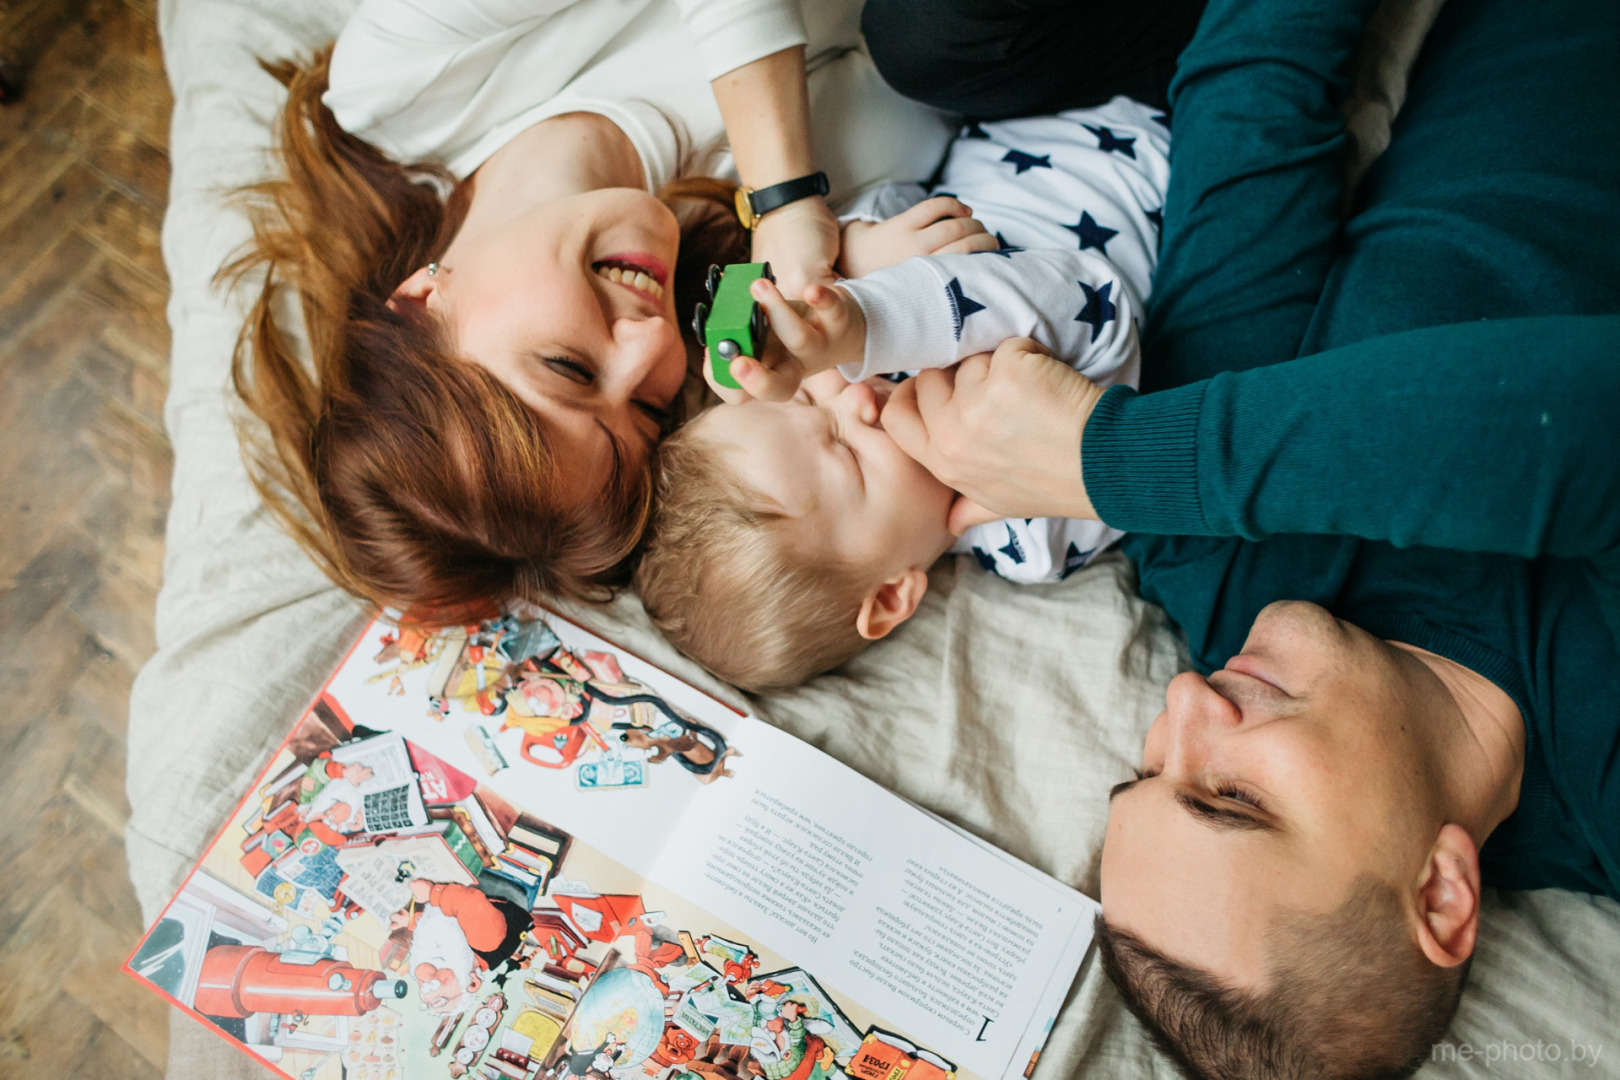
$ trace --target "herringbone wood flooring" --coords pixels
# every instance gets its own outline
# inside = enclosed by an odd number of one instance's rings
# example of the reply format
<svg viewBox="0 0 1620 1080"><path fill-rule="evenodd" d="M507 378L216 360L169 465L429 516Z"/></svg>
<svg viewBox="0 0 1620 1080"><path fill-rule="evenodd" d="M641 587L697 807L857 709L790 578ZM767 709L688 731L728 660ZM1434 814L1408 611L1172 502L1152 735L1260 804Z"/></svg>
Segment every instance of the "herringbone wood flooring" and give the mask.
<svg viewBox="0 0 1620 1080"><path fill-rule="evenodd" d="M161 425L168 342L163 310L166 283L157 243L168 175L166 150L170 97L162 71L153 0L0 0L0 72L27 72L22 99L0 106L0 1072L0 1077L155 1078L162 1075L167 1036L166 1006L117 970L142 928L123 853L125 729L132 674L153 649L151 620L160 574L171 459Z"/></svg>

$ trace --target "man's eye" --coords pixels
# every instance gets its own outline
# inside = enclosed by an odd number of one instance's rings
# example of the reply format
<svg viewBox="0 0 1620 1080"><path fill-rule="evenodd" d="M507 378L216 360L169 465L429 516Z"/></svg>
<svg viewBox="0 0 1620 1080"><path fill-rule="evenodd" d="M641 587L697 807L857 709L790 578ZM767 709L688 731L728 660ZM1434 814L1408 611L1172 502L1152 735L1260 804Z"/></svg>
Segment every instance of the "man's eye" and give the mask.
<svg viewBox="0 0 1620 1080"><path fill-rule="evenodd" d="M1261 801L1245 788L1234 784L1226 783L1217 787L1215 792L1217 796L1248 806L1263 812L1264 807Z"/></svg>
<svg viewBox="0 0 1620 1080"><path fill-rule="evenodd" d="M594 382L594 372L586 366L568 358L552 356L543 358L544 362L553 370L564 377L583 385L589 385Z"/></svg>

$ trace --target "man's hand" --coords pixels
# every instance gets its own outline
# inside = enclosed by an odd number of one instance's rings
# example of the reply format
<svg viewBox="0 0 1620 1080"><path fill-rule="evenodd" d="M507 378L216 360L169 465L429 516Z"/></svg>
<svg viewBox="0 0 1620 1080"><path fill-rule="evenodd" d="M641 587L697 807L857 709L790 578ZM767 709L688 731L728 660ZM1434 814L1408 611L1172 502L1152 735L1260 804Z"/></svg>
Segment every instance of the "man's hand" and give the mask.
<svg viewBox="0 0 1620 1080"><path fill-rule="evenodd" d="M1003 517L1097 518L1085 490L1081 465L1081 439L1085 425L1104 390L1054 358L1029 338L1005 340L994 353L972 356L953 368L927 371L897 386L882 414L882 425L900 447L961 495L951 510L950 529L957 536L974 525Z"/></svg>
<svg viewBox="0 0 1620 1080"><path fill-rule="evenodd" d="M752 234L752 259L757 262L769 262L783 295L796 300L802 298L807 287L818 284L830 284L837 279L834 268L839 256L840 234L838 222L821 197L814 196L793 202L768 213L758 220Z"/></svg>
<svg viewBox="0 0 1620 1080"><path fill-rule="evenodd" d="M766 278L753 282L750 295L763 306L771 326L762 358L739 357L732 361L729 371L741 390L716 385L707 357L703 369L712 389L727 403L735 404L754 398L769 401L791 400L803 380L846 363L860 364L864 358L866 326L859 304L843 289L813 284L806 292L804 301L790 301Z"/></svg>
<svg viewBox="0 0 1620 1080"><path fill-rule="evenodd" d="M900 263L915 256L997 250L999 243L971 213L971 209L952 196L938 196L923 201L884 222L850 221L843 229L843 250L837 267L844 276L854 278Z"/></svg>

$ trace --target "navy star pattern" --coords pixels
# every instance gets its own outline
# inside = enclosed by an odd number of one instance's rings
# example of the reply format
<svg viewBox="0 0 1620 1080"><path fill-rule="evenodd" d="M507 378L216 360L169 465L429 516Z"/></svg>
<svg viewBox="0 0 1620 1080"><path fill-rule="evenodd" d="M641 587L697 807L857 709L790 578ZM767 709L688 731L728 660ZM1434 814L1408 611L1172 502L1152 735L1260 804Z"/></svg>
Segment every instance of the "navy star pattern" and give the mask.
<svg viewBox="0 0 1620 1080"><path fill-rule="evenodd" d="M1150 118L1162 126L1167 130L1171 130L1171 120L1168 114L1162 113L1151 116Z"/></svg>
<svg viewBox="0 0 1620 1080"><path fill-rule="evenodd" d="M995 572L995 559L991 554L978 546L972 547L972 553L981 569L990 572Z"/></svg>
<svg viewBox="0 0 1620 1080"><path fill-rule="evenodd" d="M984 305L966 296L962 289L958 278L952 278L947 284L946 289L951 306L955 339L960 341L966 318L985 309Z"/></svg>
<svg viewBox="0 0 1620 1080"><path fill-rule="evenodd" d="M1092 328L1092 339L1094 343L1101 334L1104 325L1116 318L1117 308L1110 298L1114 282L1110 281L1095 289L1083 281L1078 282L1085 297L1085 304L1074 320L1089 324Z"/></svg>
<svg viewBox="0 0 1620 1080"><path fill-rule="evenodd" d="M1121 154L1132 159L1137 158L1134 146L1136 138L1120 136L1104 125L1081 124L1084 128L1093 134L1099 141L1098 149L1104 152Z"/></svg>
<svg viewBox="0 0 1620 1080"><path fill-rule="evenodd" d="M1079 250L1096 249L1107 255L1106 243L1118 234L1118 230L1103 227L1087 212L1083 212L1078 224L1063 227L1079 236Z"/></svg>
<svg viewBox="0 0 1620 1080"><path fill-rule="evenodd" d="M969 139L989 139L990 135L985 131L978 120L969 119L965 125L961 137Z"/></svg>
<svg viewBox="0 0 1620 1080"><path fill-rule="evenodd" d="M1007 544L997 549L1002 554L1015 564L1021 564L1026 561L1026 556L1011 525L1006 526L1008 540Z"/></svg>
<svg viewBox="0 0 1620 1080"><path fill-rule="evenodd" d="M1163 225L1163 213L1162 208L1144 211L1144 214L1157 230L1162 231Z"/></svg>
<svg viewBox="0 0 1620 1080"><path fill-rule="evenodd" d="M1068 545L1062 569L1059 576L1059 580L1065 580L1075 572L1084 566L1087 559L1097 550L1092 548L1082 552L1072 540Z"/></svg>
<svg viewBox="0 0 1620 1080"><path fill-rule="evenodd" d="M1050 161L1050 155L1035 156L1016 149L1010 149L1000 161L1013 164L1015 168L1015 175L1021 175L1032 168L1052 168Z"/></svg>

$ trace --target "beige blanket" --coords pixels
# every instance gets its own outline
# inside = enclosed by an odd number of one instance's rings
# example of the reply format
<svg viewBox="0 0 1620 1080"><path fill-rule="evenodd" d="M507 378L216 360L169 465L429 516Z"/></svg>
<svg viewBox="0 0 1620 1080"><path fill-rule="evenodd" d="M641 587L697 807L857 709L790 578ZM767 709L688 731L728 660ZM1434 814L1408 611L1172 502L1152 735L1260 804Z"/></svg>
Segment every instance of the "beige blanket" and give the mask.
<svg viewBox="0 0 1620 1080"><path fill-rule="evenodd" d="M240 318L236 305L210 288L211 273L245 235L245 225L221 194L266 172L268 127L281 98L252 57L291 55L333 38L353 0L165 0L160 13L167 65L175 93L172 193L162 241L173 290L169 311L174 344L167 422L177 456L164 583L157 614L158 651L136 681L129 732L129 856L134 882L148 919L155 916L363 623L360 607L334 590L266 517L246 480L227 410L228 360ZM1136 599L1129 565L1113 555L1056 587L1013 588L967 565L941 564L921 615L844 671L791 694L749 703L757 712L892 788L1094 896L1107 787L1125 776L1183 654L1161 611ZM1490 897L1473 977L1451 1037L1422 1076L1620 1076L1620 1039L1610 1040L1620 996L1620 905L1551 892ZM1135 1078L1174 1075L1089 960L1040 1064L1039 1075ZM1407 17L1391 19L1358 123L1386 126L1411 56L1437 0L1398 0ZM262 1071L196 1022L176 1013L169 1076L207 1080L260 1075ZM649 629L633 600L581 620L684 677L737 700L667 648ZM1573 1060L1575 1044L1599 1048L1597 1068Z"/></svg>

